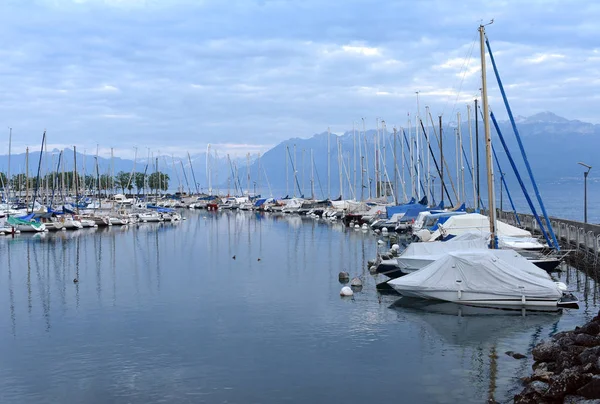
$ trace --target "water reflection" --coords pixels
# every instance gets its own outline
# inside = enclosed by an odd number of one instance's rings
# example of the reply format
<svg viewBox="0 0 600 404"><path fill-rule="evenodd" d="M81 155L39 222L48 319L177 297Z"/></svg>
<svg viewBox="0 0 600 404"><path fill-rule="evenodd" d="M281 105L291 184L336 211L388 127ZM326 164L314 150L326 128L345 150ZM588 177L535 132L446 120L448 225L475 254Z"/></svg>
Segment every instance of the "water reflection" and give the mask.
<svg viewBox="0 0 600 404"><path fill-rule="evenodd" d="M509 399L518 378L530 372L530 359L518 361L504 354L508 349L527 354L535 343L558 331L578 325L597 311L597 284L584 274L569 268L555 276L580 292L582 311L566 311L561 315L492 311L448 304L418 302L377 294L374 285L385 278L368 274L367 261L376 255L378 237L333 223L294 216L231 211L227 212L188 212L185 223L159 223L52 233L41 236L25 235L0 240L0 297L0 358L0 387L4 402L90 402L89 390L121 402L259 402L263 403L337 401L342 393L348 403L397 400L399 390L407 402L481 402L483 396L501 401ZM351 300L339 298L338 273L343 270L362 278L364 286Z"/></svg>

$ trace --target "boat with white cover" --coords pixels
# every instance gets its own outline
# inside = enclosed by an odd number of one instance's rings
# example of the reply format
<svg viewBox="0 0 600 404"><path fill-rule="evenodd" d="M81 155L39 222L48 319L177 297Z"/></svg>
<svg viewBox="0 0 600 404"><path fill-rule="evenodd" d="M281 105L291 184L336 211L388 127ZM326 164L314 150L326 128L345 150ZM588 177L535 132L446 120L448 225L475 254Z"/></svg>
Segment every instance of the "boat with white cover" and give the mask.
<svg viewBox="0 0 600 404"><path fill-rule="evenodd" d="M578 301L573 295L563 293L564 285L553 281L546 272L540 269L516 252L509 250L483 250L450 252L420 270L388 282L395 290L404 296L445 301L474 306L513 309L525 308L544 311L553 311L563 307L575 307Z"/></svg>

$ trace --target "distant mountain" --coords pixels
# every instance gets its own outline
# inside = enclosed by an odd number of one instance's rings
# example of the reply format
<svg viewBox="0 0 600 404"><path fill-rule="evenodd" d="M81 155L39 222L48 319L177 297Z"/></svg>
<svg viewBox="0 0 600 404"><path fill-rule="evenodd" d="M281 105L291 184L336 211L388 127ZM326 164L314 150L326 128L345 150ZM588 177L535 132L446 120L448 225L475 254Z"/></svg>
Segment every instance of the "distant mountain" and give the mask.
<svg viewBox="0 0 600 404"><path fill-rule="evenodd" d="M253 155L249 167L245 157L228 161L227 157L212 153L207 165L206 152L191 156L194 175L199 189L208 190L207 167L211 170L211 185L225 192L254 191L273 196L311 194L311 178L313 178L316 197L340 196L340 171L344 197L361 196L361 160L365 197L374 189L375 171L375 130L367 130L366 134L348 131L340 135L319 133L307 138L294 138L286 140L264 153L259 160ZM600 148L600 125L567 119L550 112L542 112L529 117L517 117L517 126L535 177L541 182L546 182L569 179L582 179L582 170L576 162L581 161L599 167L597 152ZM410 132L399 130L395 138L392 129L388 127L385 146L377 150L380 179L394 181L394 174L399 182L399 195L403 194L400 179L404 171L406 193L411 193L408 143L416 151L415 127ZM174 159L170 156L159 156L158 169L171 175L171 189L181 186L195 190L195 185L187 156ZM450 174L456 181L456 143L458 126L455 122L443 125L444 155L448 166L445 170L446 180ZM527 176L520 150L509 122L498 123L518 168L527 184ZM510 188L516 188L518 185L498 136L492 127L493 144ZM115 172L133 170L134 162L129 159L98 157L99 173L109 173L113 164ZM472 164L468 127L465 121L460 126L463 139L465 183L467 189L472 186L468 167ZM77 164L79 172L96 173L95 157L77 153ZM479 121L479 143L482 186L485 178L485 159L483 124ZM56 170L59 151L54 149L43 161L42 172ZM11 174L25 171L25 154L12 155ZM154 172L156 157L149 162L146 157L136 159L135 170L144 172L148 163L148 172ZM29 154L29 174L34 177L39 159L39 151ZM73 150L64 149L64 170L73 170ZM428 127L433 153L439 164L440 153L432 128ZM0 171L7 172L7 156L0 156ZM420 171L427 171L427 153L423 153ZM433 159L429 157L432 176L439 177ZM394 144L396 149L398 168L393 164ZM421 150L425 141L422 136L419 140ZM402 163L402 149L407 159ZM471 130L475 139L473 123Z"/></svg>

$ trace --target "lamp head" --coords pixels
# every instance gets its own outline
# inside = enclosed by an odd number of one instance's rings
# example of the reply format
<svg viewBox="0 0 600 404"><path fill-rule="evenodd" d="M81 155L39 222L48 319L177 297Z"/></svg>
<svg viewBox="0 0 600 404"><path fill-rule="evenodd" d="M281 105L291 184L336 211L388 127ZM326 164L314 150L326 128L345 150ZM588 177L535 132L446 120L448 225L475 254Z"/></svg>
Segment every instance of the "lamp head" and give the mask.
<svg viewBox="0 0 600 404"><path fill-rule="evenodd" d="M578 164L587 168L589 172L592 168L593 167L589 165L582 162L578 162Z"/></svg>

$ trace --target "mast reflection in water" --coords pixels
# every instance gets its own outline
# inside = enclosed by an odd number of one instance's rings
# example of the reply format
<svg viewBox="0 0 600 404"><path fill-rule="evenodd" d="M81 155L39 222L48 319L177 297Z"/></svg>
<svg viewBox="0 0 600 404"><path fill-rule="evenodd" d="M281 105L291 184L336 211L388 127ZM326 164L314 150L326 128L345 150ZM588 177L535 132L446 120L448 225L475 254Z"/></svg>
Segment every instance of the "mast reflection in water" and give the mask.
<svg viewBox="0 0 600 404"><path fill-rule="evenodd" d="M147 223L133 228L117 227L0 238L0 358L0 403L112 402L135 403L175 402L179 403L224 402L236 403L335 402L363 403L368 401L409 402L481 402L484 397L500 401L508 401L520 386L517 379L528 374L532 359L517 360L504 354L507 350L528 354L536 343L560 330L573 328L596 314L597 285L583 273L570 269L558 277L579 293L582 309L560 315L490 311L437 303L407 300L375 292L375 284L383 280L369 275L366 262L375 256L377 239L369 233L301 217L233 212L186 212L188 220L177 223ZM343 270L363 278L364 288L350 299L339 298L338 273Z"/></svg>

